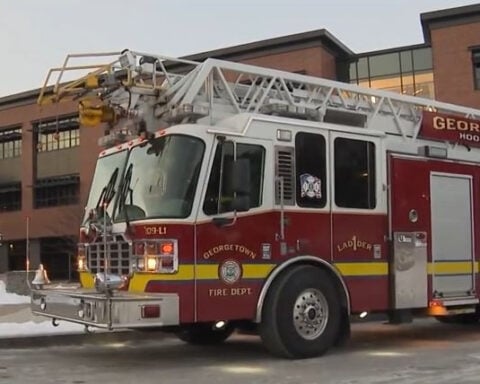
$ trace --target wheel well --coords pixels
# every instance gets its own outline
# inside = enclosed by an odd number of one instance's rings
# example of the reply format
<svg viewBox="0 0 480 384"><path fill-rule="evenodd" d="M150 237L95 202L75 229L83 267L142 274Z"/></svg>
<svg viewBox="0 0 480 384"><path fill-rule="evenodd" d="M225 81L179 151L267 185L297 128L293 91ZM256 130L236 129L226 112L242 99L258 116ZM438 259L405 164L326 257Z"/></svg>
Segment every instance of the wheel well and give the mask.
<svg viewBox="0 0 480 384"><path fill-rule="evenodd" d="M311 265L325 271L330 277L340 295L342 306L348 315L350 314L350 299L347 287L340 273L336 270L334 266L324 260L317 257L309 256L302 256L292 259L291 259L275 268L271 274L270 274L262 288L257 303L255 322L260 323L262 319L262 314L263 304L270 287L275 280L292 268L301 265Z"/></svg>

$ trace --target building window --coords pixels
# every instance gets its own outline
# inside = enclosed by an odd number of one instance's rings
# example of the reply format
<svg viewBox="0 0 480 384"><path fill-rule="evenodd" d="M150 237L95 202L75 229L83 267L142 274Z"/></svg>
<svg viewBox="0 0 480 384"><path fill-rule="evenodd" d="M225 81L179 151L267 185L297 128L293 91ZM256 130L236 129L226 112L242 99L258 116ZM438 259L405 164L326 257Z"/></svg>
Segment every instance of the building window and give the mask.
<svg viewBox="0 0 480 384"><path fill-rule="evenodd" d="M40 254L42 263L48 271L48 277L51 279L68 279L77 278L77 275L74 270L75 262L75 255L77 251L78 238L71 236L63 236L65 237L45 238L46 237L40 239Z"/></svg>
<svg viewBox="0 0 480 384"><path fill-rule="evenodd" d="M229 180L230 172L227 171L231 168L233 161L233 154L234 150L232 141L217 146L213 165L210 176L203 208L204 212L208 215L212 215L232 211L231 203L233 199L233 195L228 186L232 182ZM264 164L265 160L265 152L264 148L258 145L242 144L237 144L236 149L237 159L249 159L250 165L250 208L259 207L262 201Z"/></svg>
<svg viewBox="0 0 480 384"><path fill-rule="evenodd" d="M326 145L325 138L319 134L301 133L297 133L295 140L295 153L296 175L296 200L298 205L302 207L320 208L325 206L326 202Z"/></svg>
<svg viewBox="0 0 480 384"><path fill-rule="evenodd" d="M79 192L80 180L78 175L68 175L70 176L65 176L41 179L37 179L34 189L35 208L40 208L75 204L79 204Z"/></svg>
<svg viewBox="0 0 480 384"><path fill-rule="evenodd" d="M22 148L22 135L20 126L14 128L0 129L0 159L4 159L9 158L21 156Z"/></svg>
<svg viewBox="0 0 480 384"><path fill-rule="evenodd" d="M347 208L374 209L376 205L375 172L375 147L374 143L366 141L342 138L336 138L334 142L335 195L335 204L339 207Z"/></svg>
<svg viewBox="0 0 480 384"><path fill-rule="evenodd" d="M413 60L413 68L415 72L427 71L432 70L433 64L432 49L430 47L417 49L412 50Z"/></svg>
<svg viewBox="0 0 480 384"><path fill-rule="evenodd" d="M75 147L80 145L80 136L79 121L77 116L72 117L66 117L42 122L38 122L34 125L37 136L37 152L46 152Z"/></svg>
<svg viewBox="0 0 480 384"><path fill-rule="evenodd" d="M18 183L0 184L0 212L12 211L16 211L21 209L21 201L22 197L21 192L21 182L16 182Z"/></svg>
<svg viewBox="0 0 480 384"><path fill-rule="evenodd" d="M430 47L418 47L412 49L380 54L377 53L357 58L355 62L350 63L350 82L355 83L361 86L390 91L427 98L434 98L433 68L432 51Z"/></svg>
<svg viewBox="0 0 480 384"><path fill-rule="evenodd" d="M472 58L474 77L474 84L476 90L480 89L480 49L477 49L472 51Z"/></svg>

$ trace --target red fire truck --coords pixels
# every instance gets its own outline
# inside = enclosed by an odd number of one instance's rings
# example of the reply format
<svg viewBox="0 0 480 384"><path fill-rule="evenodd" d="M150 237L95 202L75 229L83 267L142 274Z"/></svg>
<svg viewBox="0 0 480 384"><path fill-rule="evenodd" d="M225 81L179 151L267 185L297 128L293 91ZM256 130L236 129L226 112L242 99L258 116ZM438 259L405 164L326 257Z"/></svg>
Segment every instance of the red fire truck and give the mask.
<svg viewBox="0 0 480 384"><path fill-rule="evenodd" d="M474 202L480 191L480 111L427 99L362 88L354 85L238 63L209 59L201 63L126 50L113 56L105 66L72 65L84 55L69 55L63 67L51 70L39 98L40 104L76 98L82 125L105 127L106 133L101 144L105 146L98 159L81 229L78 250L79 288L59 289L47 285L39 270L33 283L32 308L34 314L112 330L158 328L176 333L183 341L199 344L222 342L236 329L257 330L268 350L279 356L294 358L318 356L349 335L351 317L371 313L428 314L448 322L470 322L479 320L478 267L480 244L474 228L480 224L480 206ZM72 82L62 83L65 71L87 68L88 74Z"/></svg>

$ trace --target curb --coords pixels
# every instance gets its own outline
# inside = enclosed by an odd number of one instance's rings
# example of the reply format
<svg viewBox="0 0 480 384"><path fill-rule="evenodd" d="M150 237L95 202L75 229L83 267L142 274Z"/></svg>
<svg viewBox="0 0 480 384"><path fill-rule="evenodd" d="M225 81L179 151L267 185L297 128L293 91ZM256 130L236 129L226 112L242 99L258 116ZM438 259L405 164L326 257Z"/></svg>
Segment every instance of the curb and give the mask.
<svg viewBox="0 0 480 384"><path fill-rule="evenodd" d="M117 331L93 333L65 334L22 336L0 338L0 349L40 348L55 346L77 346L101 344L107 343L147 341L153 341L151 340L159 341L163 339L173 337L167 333L157 332L140 332L128 331Z"/></svg>

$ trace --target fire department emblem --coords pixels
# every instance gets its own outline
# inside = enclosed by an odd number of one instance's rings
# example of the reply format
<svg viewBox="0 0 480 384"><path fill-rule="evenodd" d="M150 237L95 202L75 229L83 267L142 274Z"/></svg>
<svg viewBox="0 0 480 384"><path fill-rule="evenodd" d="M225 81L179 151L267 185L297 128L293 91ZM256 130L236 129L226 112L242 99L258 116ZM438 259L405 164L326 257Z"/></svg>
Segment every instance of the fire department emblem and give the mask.
<svg viewBox="0 0 480 384"><path fill-rule="evenodd" d="M301 193L301 197L304 197L320 199L322 197L321 190L321 181L319 178L309 174L301 174L300 177Z"/></svg>
<svg viewBox="0 0 480 384"><path fill-rule="evenodd" d="M225 283L229 284L233 284L237 282L241 278L242 274L242 269L240 265L237 261L233 260L227 260L219 267L219 273L220 277Z"/></svg>

